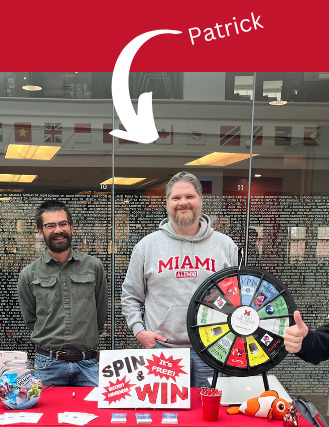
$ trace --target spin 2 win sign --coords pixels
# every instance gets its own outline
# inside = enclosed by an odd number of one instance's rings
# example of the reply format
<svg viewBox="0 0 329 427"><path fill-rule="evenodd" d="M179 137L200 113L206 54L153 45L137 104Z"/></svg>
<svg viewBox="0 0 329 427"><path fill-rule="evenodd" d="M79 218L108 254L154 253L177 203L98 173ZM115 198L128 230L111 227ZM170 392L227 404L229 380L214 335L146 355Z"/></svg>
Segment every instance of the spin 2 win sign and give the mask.
<svg viewBox="0 0 329 427"><path fill-rule="evenodd" d="M100 352L99 371L99 379L100 397L98 403L98 408L190 408L190 348L169 348L167 349L149 349L107 350Z"/></svg>

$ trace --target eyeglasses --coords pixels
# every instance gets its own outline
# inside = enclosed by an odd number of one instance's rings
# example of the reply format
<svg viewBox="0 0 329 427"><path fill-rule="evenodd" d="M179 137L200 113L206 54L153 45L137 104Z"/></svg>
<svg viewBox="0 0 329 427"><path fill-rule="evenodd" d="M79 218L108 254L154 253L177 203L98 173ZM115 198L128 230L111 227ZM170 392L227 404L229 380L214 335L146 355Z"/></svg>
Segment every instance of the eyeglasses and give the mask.
<svg viewBox="0 0 329 427"><path fill-rule="evenodd" d="M44 227L49 230L55 230L57 226L57 225L62 229L63 229L67 228L70 224L71 222L67 220L65 220L58 223L49 223L43 224Z"/></svg>

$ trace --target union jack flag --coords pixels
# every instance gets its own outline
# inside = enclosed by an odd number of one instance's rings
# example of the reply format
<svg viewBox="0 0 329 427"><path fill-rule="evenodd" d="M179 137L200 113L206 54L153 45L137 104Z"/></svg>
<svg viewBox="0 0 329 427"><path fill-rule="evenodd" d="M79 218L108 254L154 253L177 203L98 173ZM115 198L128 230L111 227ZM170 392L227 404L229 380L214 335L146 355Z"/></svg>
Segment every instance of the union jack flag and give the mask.
<svg viewBox="0 0 329 427"><path fill-rule="evenodd" d="M49 143L62 143L62 123L44 123L44 142Z"/></svg>

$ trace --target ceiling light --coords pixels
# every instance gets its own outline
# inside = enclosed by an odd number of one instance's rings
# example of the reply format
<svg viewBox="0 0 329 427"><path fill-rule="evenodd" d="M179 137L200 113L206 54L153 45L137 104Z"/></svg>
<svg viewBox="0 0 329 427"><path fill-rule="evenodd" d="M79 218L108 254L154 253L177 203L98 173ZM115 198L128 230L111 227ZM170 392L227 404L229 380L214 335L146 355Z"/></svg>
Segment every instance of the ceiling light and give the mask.
<svg viewBox="0 0 329 427"><path fill-rule="evenodd" d="M288 101L278 100L277 101L273 101L269 102L270 105L279 106L287 104Z"/></svg>
<svg viewBox="0 0 329 427"><path fill-rule="evenodd" d="M41 86L33 85L25 85L21 87L23 88L22 89L29 91L38 91L42 90L42 87Z"/></svg>
<svg viewBox="0 0 329 427"><path fill-rule="evenodd" d="M11 193L24 192L24 189L4 189L0 188L0 193L8 192Z"/></svg>
<svg viewBox="0 0 329 427"><path fill-rule="evenodd" d="M255 174L254 177L258 178L262 176L261 174Z"/></svg>
<svg viewBox="0 0 329 427"><path fill-rule="evenodd" d="M42 87L38 85L34 85L32 82L32 73L29 73L29 84L25 85L22 86L22 89L29 91L38 91L42 90ZM26 77L24 77L24 80L26 80Z"/></svg>
<svg viewBox="0 0 329 427"><path fill-rule="evenodd" d="M185 165L210 166L225 166L239 162L247 159L251 156L249 154L235 153L223 153L215 152L210 154L185 164ZM252 157L257 156L257 154L253 154Z"/></svg>
<svg viewBox="0 0 329 427"><path fill-rule="evenodd" d="M34 181L37 177L37 175L30 175L10 174L0 174L0 182L8 182L13 183L17 182L22 183L30 183Z"/></svg>
<svg viewBox="0 0 329 427"><path fill-rule="evenodd" d="M115 177L114 180L114 184L117 185L133 185L146 179L147 178L135 178L119 177ZM113 184L113 179L111 178L99 184L109 184L109 185Z"/></svg>
<svg viewBox="0 0 329 427"><path fill-rule="evenodd" d="M7 152L6 153L5 158L10 159L15 159L36 160L51 160L61 148L60 146L49 146L27 145L9 144L7 148Z"/></svg>

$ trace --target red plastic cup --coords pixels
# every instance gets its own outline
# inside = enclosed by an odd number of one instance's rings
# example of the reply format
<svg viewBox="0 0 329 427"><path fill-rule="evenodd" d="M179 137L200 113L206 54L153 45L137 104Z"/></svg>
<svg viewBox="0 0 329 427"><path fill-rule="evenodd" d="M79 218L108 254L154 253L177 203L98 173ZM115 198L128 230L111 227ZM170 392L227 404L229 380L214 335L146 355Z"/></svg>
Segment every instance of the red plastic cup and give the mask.
<svg viewBox="0 0 329 427"><path fill-rule="evenodd" d="M221 392L217 392L219 393L213 395L207 394L201 394L202 407L203 413L203 420L208 421L216 421L218 420L220 404L221 400Z"/></svg>

